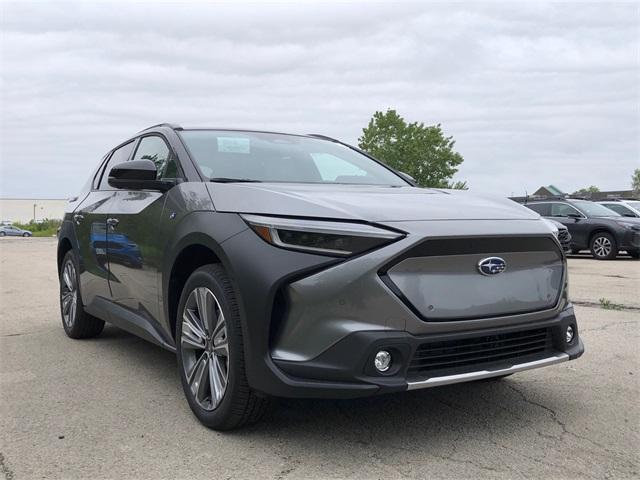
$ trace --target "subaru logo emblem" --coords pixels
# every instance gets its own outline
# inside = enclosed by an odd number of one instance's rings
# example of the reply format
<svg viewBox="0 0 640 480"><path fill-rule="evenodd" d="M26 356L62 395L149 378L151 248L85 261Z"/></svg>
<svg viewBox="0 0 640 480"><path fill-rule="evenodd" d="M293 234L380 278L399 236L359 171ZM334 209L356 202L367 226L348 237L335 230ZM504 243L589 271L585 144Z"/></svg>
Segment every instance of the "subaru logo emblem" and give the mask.
<svg viewBox="0 0 640 480"><path fill-rule="evenodd" d="M479 261L477 266L480 273L487 276L501 274L506 268L506 264L505 260L499 257L489 257Z"/></svg>

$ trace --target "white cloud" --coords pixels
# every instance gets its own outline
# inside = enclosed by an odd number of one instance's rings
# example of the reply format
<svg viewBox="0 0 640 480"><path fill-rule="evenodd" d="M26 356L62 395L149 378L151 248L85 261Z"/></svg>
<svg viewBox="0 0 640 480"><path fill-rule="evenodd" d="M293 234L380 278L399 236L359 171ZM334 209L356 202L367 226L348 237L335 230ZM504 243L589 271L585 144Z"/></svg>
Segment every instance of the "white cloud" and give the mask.
<svg viewBox="0 0 640 480"><path fill-rule="evenodd" d="M2 7L0 146L3 196L69 196L76 192L105 150L150 124L168 121L189 125L248 127L304 133L324 133L354 143L375 109L396 108L407 120L441 124L448 135L453 135L465 160L458 177L467 180L474 190L519 193L551 182L568 191L594 183L604 189L628 188L631 171L640 165L640 7L631 3L448 3L259 3L77 3L3 2Z"/></svg>

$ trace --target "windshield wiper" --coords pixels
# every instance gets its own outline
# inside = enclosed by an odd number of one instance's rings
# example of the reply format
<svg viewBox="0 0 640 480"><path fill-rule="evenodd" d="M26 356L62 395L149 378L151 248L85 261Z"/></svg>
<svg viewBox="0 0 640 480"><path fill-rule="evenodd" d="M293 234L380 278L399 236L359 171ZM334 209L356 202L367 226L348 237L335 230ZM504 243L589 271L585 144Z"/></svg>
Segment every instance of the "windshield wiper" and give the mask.
<svg viewBox="0 0 640 480"><path fill-rule="evenodd" d="M259 180L250 179L246 178L238 178L218 177L214 177L209 179L209 181L219 183L261 183L261 181Z"/></svg>

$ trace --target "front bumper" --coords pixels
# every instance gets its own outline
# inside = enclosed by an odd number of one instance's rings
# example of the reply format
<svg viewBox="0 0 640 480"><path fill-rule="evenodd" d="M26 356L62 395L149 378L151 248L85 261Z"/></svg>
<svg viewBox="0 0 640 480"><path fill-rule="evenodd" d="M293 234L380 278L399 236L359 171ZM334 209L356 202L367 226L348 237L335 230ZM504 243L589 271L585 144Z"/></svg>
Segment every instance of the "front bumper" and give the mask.
<svg viewBox="0 0 640 480"><path fill-rule="evenodd" d="M406 332L354 332L313 360L298 362L275 360L275 364L284 376L287 387L286 396L347 398L417 389L470 381L513 373L576 359L584 353L584 346L579 336L573 308L569 307L551 319L516 326L468 331L462 333L427 335L412 335ZM524 332L533 329L549 329L551 341L549 347L536 353L458 367L449 367L437 371L430 375L415 376L410 373L410 366L418 348L426 343L446 341L463 341L479 337L495 337L502 334ZM374 353L382 349L390 351L394 360L391 370L384 374L376 372L373 366ZM564 340L564 333L568 325L573 326L575 333L574 340L568 345ZM313 382L313 389L307 389L301 382ZM324 382L328 387L326 392L321 388ZM279 395L277 387L271 394Z"/></svg>
<svg viewBox="0 0 640 480"><path fill-rule="evenodd" d="M622 234L618 235L617 241L619 250L631 250L633 251L640 250L640 231L636 230L626 229Z"/></svg>

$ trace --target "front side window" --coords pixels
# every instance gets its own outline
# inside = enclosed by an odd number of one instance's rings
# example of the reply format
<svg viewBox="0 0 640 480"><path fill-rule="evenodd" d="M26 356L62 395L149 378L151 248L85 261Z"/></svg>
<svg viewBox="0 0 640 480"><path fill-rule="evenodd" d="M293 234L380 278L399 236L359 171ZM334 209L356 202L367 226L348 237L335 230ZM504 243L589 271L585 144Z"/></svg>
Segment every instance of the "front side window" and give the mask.
<svg viewBox="0 0 640 480"><path fill-rule="evenodd" d="M141 138L133 160L152 160L156 166L158 180L165 178L177 178L177 165L166 142L161 137L153 135Z"/></svg>
<svg viewBox="0 0 640 480"><path fill-rule="evenodd" d="M108 178L110 170L116 165L128 161L132 152L134 145L134 140L114 150L103 171L102 176L100 183L99 190L108 190L112 188L108 184Z"/></svg>
<svg viewBox="0 0 640 480"><path fill-rule="evenodd" d="M566 204L558 203L554 203L556 204L552 204L551 215L557 217L567 217L571 215L577 215L582 216L580 212L575 208L570 205Z"/></svg>
<svg viewBox="0 0 640 480"><path fill-rule="evenodd" d="M346 146L335 142L313 138L293 135L251 132L204 130L186 130L179 133L202 173L209 178L230 179L266 182L317 183L328 184L356 184L398 186L410 186L407 182L388 169L364 155Z"/></svg>
<svg viewBox="0 0 640 480"><path fill-rule="evenodd" d="M603 205L607 208L619 214L624 215L629 214L633 214L633 212L625 206L621 204L601 204Z"/></svg>

